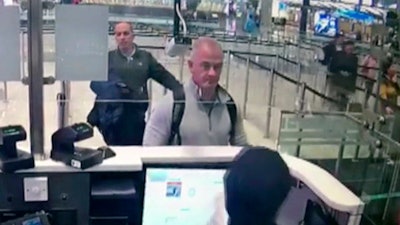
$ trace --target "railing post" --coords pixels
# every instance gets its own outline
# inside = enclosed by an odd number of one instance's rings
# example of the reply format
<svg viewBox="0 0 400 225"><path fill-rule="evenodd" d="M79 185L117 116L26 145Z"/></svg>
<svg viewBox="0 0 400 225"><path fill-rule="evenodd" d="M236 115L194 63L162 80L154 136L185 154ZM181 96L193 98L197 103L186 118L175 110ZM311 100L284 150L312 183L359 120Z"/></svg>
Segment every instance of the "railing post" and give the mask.
<svg viewBox="0 0 400 225"><path fill-rule="evenodd" d="M299 89L300 87L298 94L299 92L298 98L295 104L296 106L296 112L300 113L301 115L304 111L305 106L305 102L306 86L307 86L305 82L303 82L299 84Z"/></svg>
<svg viewBox="0 0 400 225"><path fill-rule="evenodd" d="M179 78L182 83L183 81L183 70L185 57L186 56L182 55L180 57L180 63Z"/></svg>
<svg viewBox="0 0 400 225"><path fill-rule="evenodd" d="M375 113L379 113L379 108L378 110L380 103L380 88L382 80L383 73L380 70L379 73L376 80L377 80L377 87L376 96L374 104L374 111Z"/></svg>
<svg viewBox="0 0 400 225"><path fill-rule="evenodd" d="M58 122L58 128L62 128L68 125L69 121L70 103L70 82L68 81L62 81L61 86L61 92L57 95L58 107L58 112L59 110L58 117L59 115Z"/></svg>
<svg viewBox="0 0 400 225"><path fill-rule="evenodd" d="M149 104L147 112L147 117L149 118L151 115L153 98L153 87L152 82L153 84L152 80L149 80L148 82L148 86L149 100ZM166 88L163 89L166 90ZM165 93L164 94L165 96Z"/></svg>
<svg viewBox="0 0 400 225"><path fill-rule="evenodd" d="M270 77L269 90L267 106L266 124L265 137L268 138L270 137L271 115L272 117L272 107L273 95L274 83L275 77L274 79L275 74L275 70L273 69L271 70L270 71Z"/></svg>
<svg viewBox="0 0 400 225"><path fill-rule="evenodd" d="M226 76L225 87L228 92L229 90L230 70L230 64L231 56L231 52L229 49L227 52L227 64L225 68L226 68Z"/></svg>
<svg viewBox="0 0 400 225"><path fill-rule="evenodd" d="M29 84L29 98L30 132L31 153L38 159L45 159L44 142L44 116L43 109L44 111L43 96L43 34L42 27L43 23L42 8L42 1L36 0L28 1L28 62Z"/></svg>
<svg viewBox="0 0 400 225"><path fill-rule="evenodd" d="M4 100L7 104L8 100L8 89L7 82L5 81L3 82L4 90Z"/></svg>
<svg viewBox="0 0 400 225"><path fill-rule="evenodd" d="M296 106L296 112L298 117L301 118L303 117L305 103L305 99L306 87L307 89L306 83L302 82L300 86L300 90L299 94L298 99L295 104ZM298 138L298 143L296 147L295 156L298 157L300 156L301 142L302 138ZM302 132L302 128L301 129L300 127L299 132Z"/></svg>
<svg viewBox="0 0 400 225"><path fill-rule="evenodd" d="M247 108L249 85L249 81L250 59L248 55L246 63L246 78L245 83L244 98L243 113L243 117L246 118L247 114Z"/></svg>

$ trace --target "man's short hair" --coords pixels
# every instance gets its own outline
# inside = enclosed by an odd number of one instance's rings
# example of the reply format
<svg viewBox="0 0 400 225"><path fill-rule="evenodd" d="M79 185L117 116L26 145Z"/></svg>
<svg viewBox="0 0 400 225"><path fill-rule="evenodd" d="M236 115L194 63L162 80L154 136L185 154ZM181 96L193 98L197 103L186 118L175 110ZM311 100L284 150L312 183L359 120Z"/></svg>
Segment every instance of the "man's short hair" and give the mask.
<svg viewBox="0 0 400 225"><path fill-rule="evenodd" d="M351 40L346 40L348 41L343 42L343 46L353 45L354 47L355 44L356 43Z"/></svg>
<svg viewBox="0 0 400 225"><path fill-rule="evenodd" d="M288 167L278 152L262 147L251 147L243 150L233 161L231 167L224 177L225 186L226 208L232 223L242 225L248 224L257 225L274 224L277 213L285 200L291 188L292 180Z"/></svg>
<svg viewBox="0 0 400 225"><path fill-rule="evenodd" d="M195 55L197 50L202 46L206 44L214 45L222 51L223 51L222 47L218 42L218 41L210 37L199 37L198 39L193 42L192 47L191 58Z"/></svg>

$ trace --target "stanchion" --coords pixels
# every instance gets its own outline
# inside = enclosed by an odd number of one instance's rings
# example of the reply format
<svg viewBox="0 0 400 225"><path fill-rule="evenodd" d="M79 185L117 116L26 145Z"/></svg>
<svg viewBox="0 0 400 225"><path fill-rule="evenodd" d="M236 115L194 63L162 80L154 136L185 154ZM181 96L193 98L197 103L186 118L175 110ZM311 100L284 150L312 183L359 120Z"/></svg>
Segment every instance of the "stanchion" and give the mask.
<svg viewBox="0 0 400 225"><path fill-rule="evenodd" d="M297 47L297 55L296 59L297 63L296 71L297 75L297 81L299 85L301 82L301 65L300 56L301 52L300 47L300 42L299 40ZM297 86L297 90L295 91L299 92L299 88L301 87Z"/></svg>
<svg viewBox="0 0 400 225"><path fill-rule="evenodd" d="M151 115L153 98L153 87L152 82L153 84L152 80L149 80L148 83L148 89L149 97L149 101L148 105L149 104L147 112L147 117L149 118ZM164 92L166 92L166 88L164 88ZM165 93L164 94L165 96Z"/></svg>
<svg viewBox="0 0 400 225"><path fill-rule="evenodd" d="M306 84L307 83L302 82L300 85L300 90L298 99L295 104L297 106L296 109L297 109L296 112L298 117L302 117L304 112L305 102ZM298 141L298 143L296 147L295 156L298 157L300 156L301 142L301 138L299 138ZM302 128L301 129L300 127L299 132L302 132Z"/></svg>
<svg viewBox="0 0 400 225"><path fill-rule="evenodd" d="M62 128L67 126L69 124L70 100L70 82L68 81L62 81L61 84L61 92L57 95L58 107L58 128Z"/></svg>
<svg viewBox="0 0 400 225"><path fill-rule="evenodd" d="M3 82L4 90L4 100L7 104L8 102L8 91L7 82L5 81Z"/></svg>
<svg viewBox="0 0 400 225"><path fill-rule="evenodd" d="M245 87L244 98L243 113L243 117L246 118L247 114L247 106L249 86L249 81L250 59L248 55L246 63L246 74Z"/></svg>
<svg viewBox="0 0 400 225"><path fill-rule="evenodd" d="M180 63L179 78L182 83L183 81L183 70L185 57L186 56L182 55L180 57Z"/></svg>
<svg viewBox="0 0 400 225"><path fill-rule="evenodd" d="M273 94L275 75L275 71L273 68L270 72L270 77L269 90L267 106L266 124L265 137L268 138L270 137L270 128L271 124L272 108Z"/></svg>
<svg viewBox="0 0 400 225"><path fill-rule="evenodd" d="M228 92L229 90L230 70L230 64L231 56L231 52L229 49L226 54L227 54L227 61L225 69L226 67L226 74L225 87Z"/></svg>
<svg viewBox="0 0 400 225"><path fill-rule="evenodd" d="M28 1L28 53L29 93L29 101L30 141L31 153L38 159L45 159L44 142L44 127L43 82L43 32L42 27L43 23L42 6L42 1Z"/></svg>

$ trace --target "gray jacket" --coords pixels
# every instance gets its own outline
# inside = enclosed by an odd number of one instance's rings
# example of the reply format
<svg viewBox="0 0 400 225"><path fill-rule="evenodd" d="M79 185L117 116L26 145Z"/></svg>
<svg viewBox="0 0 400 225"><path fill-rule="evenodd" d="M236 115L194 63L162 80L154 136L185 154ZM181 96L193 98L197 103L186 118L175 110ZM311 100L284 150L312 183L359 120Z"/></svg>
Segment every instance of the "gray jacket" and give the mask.
<svg viewBox="0 0 400 225"><path fill-rule="evenodd" d="M229 133L231 129L231 122L226 105L226 103L230 97L219 91L217 100L213 103L205 103L199 102L196 86L191 79L184 87L185 93L185 109L181 124L179 129L182 142L182 145L202 146L207 145L230 145L243 146L248 144L243 125L243 120L238 106L237 109L237 121L235 125L235 133L234 137L230 137ZM158 104L153 110L147 123L143 140L143 146L154 146L167 145L171 130L173 103L173 98L172 94L168 94Z"/></svg>

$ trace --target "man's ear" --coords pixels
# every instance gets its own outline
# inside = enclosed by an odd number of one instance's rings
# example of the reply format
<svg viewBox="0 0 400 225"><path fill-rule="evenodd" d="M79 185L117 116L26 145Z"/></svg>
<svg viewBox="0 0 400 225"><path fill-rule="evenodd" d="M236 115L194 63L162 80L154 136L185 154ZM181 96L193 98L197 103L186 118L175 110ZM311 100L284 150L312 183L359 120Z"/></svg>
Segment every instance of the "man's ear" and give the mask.
<svg viewBox="0 0 400 225"><path fill-rule="evenodd" d="M193 62L190 60L186 61L188 62L188 66L190 70L193 66Z"/></svg>

